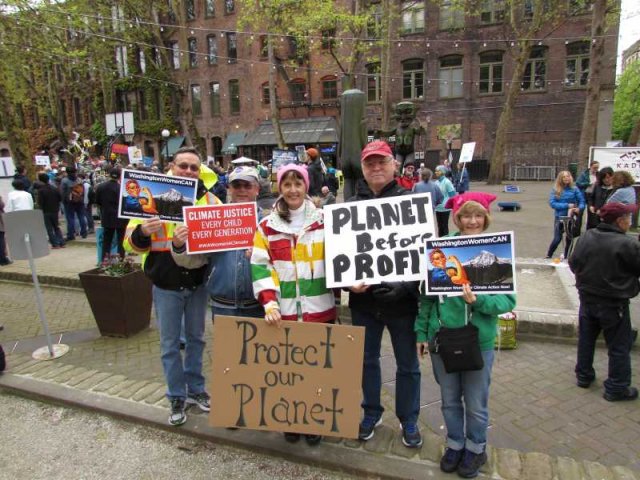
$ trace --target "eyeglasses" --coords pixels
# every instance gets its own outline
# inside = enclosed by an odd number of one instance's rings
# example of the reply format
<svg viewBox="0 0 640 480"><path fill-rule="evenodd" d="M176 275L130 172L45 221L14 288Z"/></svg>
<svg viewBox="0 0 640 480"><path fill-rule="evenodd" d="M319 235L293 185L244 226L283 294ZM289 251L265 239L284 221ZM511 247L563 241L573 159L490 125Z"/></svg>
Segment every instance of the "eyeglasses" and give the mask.
<svg viewBox="0 0 640 480"><path fill-rule="evenodd" d="M196 164L183 163L179 164L176 164L177 167L183 170L190 170L193 172L199 172L200 168L200 165Z"/></svg>

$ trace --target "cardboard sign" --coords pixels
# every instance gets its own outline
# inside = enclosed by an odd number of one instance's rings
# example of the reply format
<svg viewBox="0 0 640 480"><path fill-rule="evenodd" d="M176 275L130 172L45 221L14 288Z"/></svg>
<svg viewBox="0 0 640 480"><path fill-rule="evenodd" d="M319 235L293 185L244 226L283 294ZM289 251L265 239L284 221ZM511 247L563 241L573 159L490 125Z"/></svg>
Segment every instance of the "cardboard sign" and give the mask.
<svg viewBox="0 0 640 480"><path fill-rule="evenodd" d="M324 206L325 238L325 252L327 276L327 286L331 288L354 285L360 282L364 282L369 285L378 284L384 281L401 281L422 280L426 272L424 252L425 241L435 236L435 225L430 193L418 194Z"/></svg>
<svg viewBox="0 0 640 480"><path fill-rule="evenodd" d="M610 167L615 171L620 170L625 170L632 174L636 183L640 183L640 147L609 148L605 147L590 147L590 164L595 161L599 162L599 168Z"/></svg>
<svg viewBox="0 0 640 480"><path fill-rule="evenodd" d="M361 387L364 341L364 328L341 325L295 322L285 322L281 328L267 325L262 319L239 317L216 316L213 333L213 354L211 382L212 403L209 421L212 426L232 427L356 438L361 414Z"/></svg>
<svg viewBox="0 0 640 480"><path fill-rule="evenodd" d="M120 218L149 218L157 216L164 221L182 222L183 216L183 206L193 206L195 202L198 180L190 178L164 175L155 173L124 169L121 176L119 205L118 210Z"/></svg>
<svg viewBox="0 0 640 480"><path fill-rule="evenodd" d="M50 159L48 155L37 155L33 158L35 158L35 164L41 166L50 166Z"/></svg>
<svg viewBox="0 0 640 480"><path fill-rule="evenodd" d="M143 160L142 151L139 147L135 146L129 146L128 149L128 153L129 163L133 165L141 164Z"/></svg>
<svg viewBox="0 0 640 480"><path fill-rule="evenodd" d="M185 207L183 214L185 222L189 229L189 237L186 245L188 254L242 249L251 248L253 244L253 239L257 226L257 207L255 202L247 202L222 205L214 205Z"/></svg>
<svg viewBox="0 0 640 480"><path fill-rule="evenodd" d="M477 294L516 293L515 258L513 232L501 232L477 235L449 237L426 241L426 257L428 261L428 272L425 278L425 285L426 295L460 295L464 284L470 284L472 291Z"/></svg>
<svg viewBox="0 0 640 480"><path fill-rule="evenodd" d="M475 148L476 142L470 142L468 143L464 143L460 152L459 163L468 163L472 161Z"/></svg>

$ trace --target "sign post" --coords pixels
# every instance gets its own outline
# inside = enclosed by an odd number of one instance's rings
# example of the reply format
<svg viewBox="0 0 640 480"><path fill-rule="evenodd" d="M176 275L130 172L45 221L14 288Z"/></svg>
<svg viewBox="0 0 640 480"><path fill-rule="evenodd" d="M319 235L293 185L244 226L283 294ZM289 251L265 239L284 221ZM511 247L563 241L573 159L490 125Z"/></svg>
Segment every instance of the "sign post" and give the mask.
<svg viewBox="0 0 640 480"><path fill-rule="evenodd" d="M37 360L49 360L57 358L67 353L70 349L67 345L59 343L54 345L52 342L47 320L44 312L42 295L36 271L34 259L47 256L49 252L42 210L25 210L8 213L4 215L7 240L13 260L28 260L32 275L35 291L39 316L47 341L47 346L39 348L33 352L32 357Z"/></svg>

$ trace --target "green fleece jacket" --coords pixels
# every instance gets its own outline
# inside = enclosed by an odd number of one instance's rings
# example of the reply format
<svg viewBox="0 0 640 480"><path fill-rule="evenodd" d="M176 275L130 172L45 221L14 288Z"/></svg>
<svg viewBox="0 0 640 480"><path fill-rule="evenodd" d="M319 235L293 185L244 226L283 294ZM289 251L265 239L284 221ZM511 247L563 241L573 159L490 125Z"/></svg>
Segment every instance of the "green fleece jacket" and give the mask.
<svg viewBox="0 0 640 480"><path fill-rule="evenodd" d="M462 296L449 297L442 296L444 301L440 304L440 297L421 295L418 315L414 327L417 337L417 342L431 342L440 327L439 316L443 326L453 328L465 326L465 302ZM497 315L511 311L515 306L516 302L515 295L505 294L485 295L476 295L477 301L472 305L467 305L471 323L479 329L480 350L484 351L493 349L497 332Z"/></svg>

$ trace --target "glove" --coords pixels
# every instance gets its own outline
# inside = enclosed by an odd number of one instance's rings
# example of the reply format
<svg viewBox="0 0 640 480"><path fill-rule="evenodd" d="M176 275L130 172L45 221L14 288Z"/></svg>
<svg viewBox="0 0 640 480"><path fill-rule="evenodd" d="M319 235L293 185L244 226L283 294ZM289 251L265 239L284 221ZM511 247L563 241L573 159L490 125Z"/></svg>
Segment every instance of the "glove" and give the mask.
<svg viewBox="0 0 640 480"><path fill-rule="evenodd" d="M394 303L406 298L409 294L404 282L382 282L381 284L372 288L372 296L377 300L383 303Z"/></svg>

